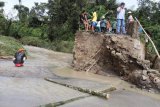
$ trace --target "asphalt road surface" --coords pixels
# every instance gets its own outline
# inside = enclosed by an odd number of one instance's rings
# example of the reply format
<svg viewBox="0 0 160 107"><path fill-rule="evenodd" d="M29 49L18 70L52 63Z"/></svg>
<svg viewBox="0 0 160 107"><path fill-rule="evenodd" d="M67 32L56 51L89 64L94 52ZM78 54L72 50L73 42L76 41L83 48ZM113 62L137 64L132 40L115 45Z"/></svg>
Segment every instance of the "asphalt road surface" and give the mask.
<svg viewBox="0 0 160 107"><path fill-rule="evenodd" d="M70 54L61 53L55 52L40 48L28 46L25 46L29 54L28 60L25 62L24 67L18 68L14 66L11 60L0 60L0 107L33 107L44 106L51 103L52 104L60 102L67 102L58 106L63 107L160 107L160 100L153 97L136 92L128 90L119 89L110 93L110 97L108 100L95 96L90 95L64 86L62 85L46 81L44 78L51 78L58 83L62 83L93 90L102 90L110 88L112 85L108 83L104 83L96 81L86 79L60 76L58 76L54 73L54 69L69 68L71 64L72 60L72 55ZM68 102L66 101L73 99L73 101ZM76 75L76 72L73 74Z"/></svg>

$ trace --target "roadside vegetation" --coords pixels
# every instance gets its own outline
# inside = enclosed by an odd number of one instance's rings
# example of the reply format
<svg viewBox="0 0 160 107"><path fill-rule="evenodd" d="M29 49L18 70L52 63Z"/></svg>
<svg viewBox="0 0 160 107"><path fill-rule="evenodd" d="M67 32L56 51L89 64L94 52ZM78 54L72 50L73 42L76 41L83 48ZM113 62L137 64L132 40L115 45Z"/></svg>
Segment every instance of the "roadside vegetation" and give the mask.
<svg viewBox="0 0 160 107"><path fill-rule="evenodd" d="M18 49L21 48L22 48L22 44L20 43L18 42L20 41L18 41L12 37L0 36L0 56L13 56Z"/></svg>

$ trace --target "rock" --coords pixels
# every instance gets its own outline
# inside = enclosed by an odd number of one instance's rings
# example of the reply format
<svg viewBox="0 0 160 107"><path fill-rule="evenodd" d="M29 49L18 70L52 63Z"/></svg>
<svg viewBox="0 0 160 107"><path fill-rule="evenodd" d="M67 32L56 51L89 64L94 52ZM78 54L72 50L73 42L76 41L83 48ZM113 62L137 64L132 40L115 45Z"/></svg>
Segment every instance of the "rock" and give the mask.
<svg viewBox="0 0 160 107"><path fill-rule="evenodd" d="M160 83L160 78L156 77L153 79L154 84L155 83L156 84Z"/></svg>
<svg viewBox="0 0 160 107"><path fill-rule="evenodd" d="M157 86L158 89L160 89L160 83L158 83Z"/></svg>
<svg viewBox="0 0 160 107"><path fill-rule="evenodd" d="M159 71L152 69L147 69L147 72L154 73L154 74L158 74L159 72Z"/></svg>
<svg viewBox="0 0 160 107"><path fill-rule="evenodd" d="M160 58L157 58L153 66L153 69L157 69L160 73Z"/></svg>
<svg viewBox="0 0 160 107"><path fill-rule="evenodd" d="M145 81L149 78L148 77L144 75L142 75L142 80Z"/></svg>
<svg viewBox="0 0 160 107"><path fill-rule="evenodd" d="M110 94L107 94L106 97L106 99L109 99L110 98Z"/></svg>
<svg viewBox="0 0 160 107"><path fill-rule="evenodd" d="M116 54L117 53L113 50L112 52L111 50L111 54L115 56Z"/></svg>
<svg viewBox="0 0 160 107"><path fill-rule="evenodd" d="M149 72L147 70L143 70L142 73L143 75L147 76L147 72Z"/></svg>
<svg viewBox="0 0 160 107"><path fill-rule="evenodd" d="M136 86L135 85L131 85L130 88L136 88Z"/></svg>
<svg viewBox="0 0 160 107"><path fill-rule="evenodd" d="M135 20L135 22L128 25L127 28L127 34L131 35L133 38L139 38L138 30L139 26L139 25Z"/></svg>

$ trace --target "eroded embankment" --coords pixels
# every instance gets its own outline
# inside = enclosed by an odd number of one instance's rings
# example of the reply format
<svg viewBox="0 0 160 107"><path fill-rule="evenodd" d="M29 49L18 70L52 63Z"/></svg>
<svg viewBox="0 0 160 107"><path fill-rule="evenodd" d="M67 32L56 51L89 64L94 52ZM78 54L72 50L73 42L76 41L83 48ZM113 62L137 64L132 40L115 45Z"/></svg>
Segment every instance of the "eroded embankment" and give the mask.
<svg viewBox="0 0 160 107"><path fill-rule="evenodd" d="M123 76L125 80L130 81L134 83L143 88L154 88L159 90L160 88L160 75L159 71L154 70L150 69L150 61L146 60L145 59L145 54L144 45L137 39L132 38L129 36L124 35L104 34L99 33L81 32L77 32L76 34L74 52L74 58L73 63L76 70L91 72L103 75L107 75L109 71L111 73L115 72L121 76Z"/></svg>

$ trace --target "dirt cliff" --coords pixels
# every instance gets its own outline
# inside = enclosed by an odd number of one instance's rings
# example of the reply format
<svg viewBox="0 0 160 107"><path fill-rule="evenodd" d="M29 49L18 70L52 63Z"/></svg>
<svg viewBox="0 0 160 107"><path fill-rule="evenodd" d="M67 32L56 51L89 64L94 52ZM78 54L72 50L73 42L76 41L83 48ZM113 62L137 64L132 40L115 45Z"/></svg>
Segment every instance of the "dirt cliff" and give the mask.
<svg viewBox="0 0 160 107"><path fill-rule="evenodd" d="M139 40L126 35L105 34L99 33L87 32L83 32L81 31L76 33L75 42L74 53L74 57L73 64L75 69L79 71L84 71L96 73L96 74L107 75L110 73L114 73L118 74L124 78L126 80L132 82L136 84L142 88L149 88L147 89L153 88L160 89L160 85L159 87L160 81L159 72L155 70L151 70L150 67L151 63L147 60L145 60L145 49L143 44Z"/></svg>

